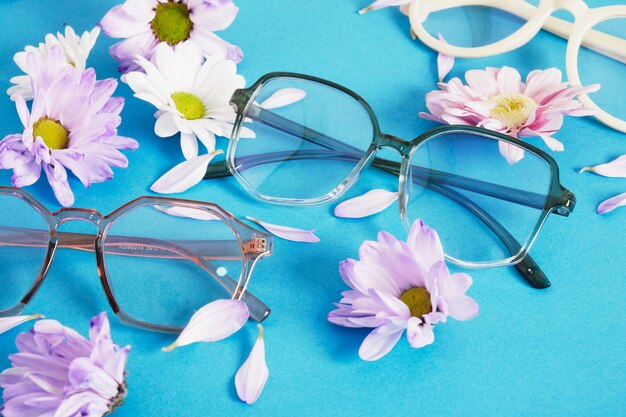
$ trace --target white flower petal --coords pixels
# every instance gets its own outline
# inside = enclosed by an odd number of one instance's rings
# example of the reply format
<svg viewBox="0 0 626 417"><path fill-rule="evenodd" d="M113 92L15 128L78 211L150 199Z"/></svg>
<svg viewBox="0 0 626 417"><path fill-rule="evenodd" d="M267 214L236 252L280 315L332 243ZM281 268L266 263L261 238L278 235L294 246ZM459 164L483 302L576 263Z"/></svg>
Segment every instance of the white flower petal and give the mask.
<svg viewBox="0 0 626 417"><path fill-rule="evenodd" d="M416 317L412 317L407 323L407 338L410 345L414 348L420 348L428 345L434 343L434 337L433 326L427 323L423 323L420 319Z"/></svg>
<svg viewBox="0 0 626 417"><path fill-rule="evenodd" d="M301 100L306 97L306 93L304 90L296 88L283 88L275 92L268 98L261 103L260 102L260 107L267 109L272 109L286 106L292 104Z"/></svg>
<svg viewBox="0 0 626 417"><path fill-rule="evenodd" d="M150 189L155 192L160 193L175 193L182 192L201 181L206 173L207 166L214 156L224 151L218 150L183 162L177 165L157 180Z"/></svg>
<svg viewBox="0 0 626 417"><path fill-rule="evenodd" d="M604 214L612 211L619 207L626 205L626 193L622 193L622 194L615 196L604 201L597 207L598 214Z"/></svg>
<svg viewBox="0 0 626 417"><path fill-rule="evenodd" d="M382 189L374 189L360 196L344 201L335 207L334 212L335 216L345 218L360 218L369 216L375 214L384 210L396 201L398 197L398 193L389 191Z"/></svg>
<svg viewBox="0 0 626 417"><path fill-rule="evenodd" d="M228 300L224 299L215 301L206 305L200 309L194 314L185 328L173 344L162 350L168 352L178 347L198 342L213 342L225 339L239 330L247 321L249 317L249 311L247 306L243 301L237 300Z"/></svg>
<svg viewBox="0 0 626 417"><path fill-rule="evenodd" d="M291 227L282 226L264 222L254 218L246 216L247 219L260 225L274 235L283 239L298 242L316 243L321 240L313 233L316 229L308 230L299 229Z"/></svg>
<svg viewBox="0 0 626 417"><path fill-rule="evenodd" d="M596 165L598 166L584 167L579 171L582 172L589 171L603 176L610 177L618 177L622 178L626 177L626 154L624 154L610 162L604 164Z"/></svg>
<svg viewBox="0 0 626 417"><path fill-rule="evenodd" d="M28 321L36 319L40 319L45 316L38 314L33 315L3 317L0 318L0 334L4 333L21 324Z"/></svg>
<svg viewBox="0 0 626 417"><path fill-rule="evenodd" d="M155 209L164 213L177 217L189 218L199 220L221 220L219 217L209 212L209 211L197 208L174 206L154 206Z"/></svg>
<svg viewBox="0 0 626 417"><path fill-rule="evenodd" d="M374 361L381 358L391 351L391 350L398 342L404 330L401 329L395 332L387 332L387 325L375 329L365 338L360 347L359 352L361 359L368 361Z"/></svg>
<svg viewBox="0 0 626 417"><path fill-rule="evenodd" d="M172 136L179 132L178 126L176 125L173 113L165 112L160 115L157 119L154 129L156 135L163 138Z"/></svg>
<svg viewBox="0 0 626 417"><path fill-rule="evenodd" d="M189 133L181 132L181 137L180 139L182 152L185 159L190 160L197 157L199 149L198 142L194 133Z"/></svg>
<svg viewBox="0 0 626 417"><path fill-rule="evenodd" d="M265 358L264 331L262 325L258 324L259 331L259 335L255 344L248 358L236 373L235 380L235 384L238 396L243 401L249 404L256 402L264 388L268 379L269 373Z"/></svg>
<svg viewBox="0 0 626 417"><path fill-rule="evenodd" d="M453 56L446 55L440 52L437 58L437 65L439 82L443 82L445 78L452 69L454 65L455 60ZM445 43L447 42L440 33L438 36L439 40Z"/></svg>

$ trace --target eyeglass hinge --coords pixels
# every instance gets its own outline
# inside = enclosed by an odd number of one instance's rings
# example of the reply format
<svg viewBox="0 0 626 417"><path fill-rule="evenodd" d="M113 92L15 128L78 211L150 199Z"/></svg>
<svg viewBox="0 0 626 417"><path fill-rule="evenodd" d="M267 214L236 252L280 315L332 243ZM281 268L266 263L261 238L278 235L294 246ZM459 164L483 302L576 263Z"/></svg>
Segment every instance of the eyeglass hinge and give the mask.
<svg viewBox="0 0 626 417"><path fill-rule="evenodd" d="M568 216L574 210L576 203L576 199L573 193L567 190L563 190L562 199L561 204L554 208L554 212L560 215L564 216Z"/></svg>
<svg viewBox="0 0 626 417"><path fill-rule="evenodd" d="M267 252L267 241L265 238L257 236L258 235L253 235L252 239L243 243L243 250L244 254L263 254Z"/></svg>

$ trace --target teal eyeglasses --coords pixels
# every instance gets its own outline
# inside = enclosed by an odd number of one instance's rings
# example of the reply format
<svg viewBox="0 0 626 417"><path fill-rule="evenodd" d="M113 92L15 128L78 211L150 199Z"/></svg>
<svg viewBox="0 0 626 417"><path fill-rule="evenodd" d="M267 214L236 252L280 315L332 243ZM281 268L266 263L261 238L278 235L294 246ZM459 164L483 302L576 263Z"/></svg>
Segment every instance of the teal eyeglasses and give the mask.
<svg viewBox="0 0 626 417"><path fill-rule="evenodd" d="M237 116L226 160L209 165L205 179L232 175L253 197L268 203L298 206L326 204L337 199L355 183L364 169L370 166L398 178L399 217L407 228L413 220L421 218L439 231L449 261L467 267L490 267L514 265L532 287L547 288L551 283L528 253L548 215L552 212L567 217L576 205L574 195L560 184L557 163L544 152L515 138L485 129L466 126L446 126L435 128L409 141L381 132L376 116L369 105L357 94L340 85L314 77L291 73L269 73L248 88L236 90L231 100ZM261 102L283 89L301 89L302 100L279 108L264 108ZM238 132L244 122L251 122L257 137L250 139L240 138ZM505 149L523 152L524 157L512 165L502 155ZM399 154L398 162L376 156L382 148L391 148Z"/></svg>

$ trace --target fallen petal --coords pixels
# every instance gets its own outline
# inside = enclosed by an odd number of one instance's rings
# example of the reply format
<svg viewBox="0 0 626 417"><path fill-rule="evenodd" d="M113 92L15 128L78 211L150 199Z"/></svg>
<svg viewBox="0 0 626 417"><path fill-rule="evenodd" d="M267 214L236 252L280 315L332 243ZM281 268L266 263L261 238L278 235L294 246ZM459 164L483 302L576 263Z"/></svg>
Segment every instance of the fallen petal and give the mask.
<svg viewBox="0 0 626 417"><path fill-rule="evenodd" d="M396 201L398 197L398 193L389 191L382 189L374 189L360 196L344 201L335 207L334 212L335 216L345 218L363 218L375 214L384 210Z"/></svg>
<svg viewBox="0 0 626 417"><path fill-rule="evenodd" d="M268 98L261 103L260 102L260 107L267 109L272 109L286 106L292 104L301 100L306 97L306 93L304 90L295 88L283 88L275 92Z"/></svg>
<svg viewBox="0 0 626 417"><path fill-rule="evenodd" d="M154 206L155 209L164 213L177 217L189 218L199 220L221 220L219 217L205 210L201 209L186 207L178 207L158 206Z"/></svg>
<svg viewBox="0 0 626 417"><path fill-rule="evenodd" d="M314 234L315 229L310 230L306 230L290 227L277 225L264 222L252 217L246 216L247 219L260 225L274 235L283 239L298 242L316 243L321 240Z"/></svg>
<svg viewBox="0 0 626 417"><path fill-rule="evenodd" d="M438 72L439 82L442 82L454 66L454 57L446 55L440 52L438 55L437 60ZM445 40L440 33L438 37L441 42L446 43Z"/></svg>
<svg viewBox="0 0 626 417"><path fill-rule="evenodd" d="M626 205L626 192L621 194L613 197L606 200L599 204L597 208L598 214L604 214L612 211L621 206Z"/></svg>
<svg viewBox="0 0 626 417"><path fill-rule="evenodd" d="M44 318L44 316L40 314L36 314L32 315L16 316L4 317L0 318L0 334L4 333L19 325L23 323L31 320Z"/></svg>
<svg viewBox="0 0 626 417"><path fill-rule="evenodd" d="M176 348L197 342L213 342L225 339L239 330L247 322L249 315L249 311L247 306L243 301L237 300L228 300L224 299L215 301L206 305L197 311L192 317L187 325L173 344L163 349L166 352L170 352Z"/></svg>
<svg viewBox="0 0 626 417"><path fill-rule="evenodd" d="M177 193L185 191L202 180L206 172L207 166L213 157L224 152L221 150L218 150L190 159L179 164L166 173L155 182L150 189L155 192L160 193Z"/></svg>
<svg viewBox="0 0 626 417"><path fill-rule="evenodd" d="M595 173L602 176L611 177L619 177L623 178L626 177L626 154L621 156L608 163L602 164L595 166L582 168L579 172L583 172L587 171Z"/></svg>
<svg viewBox="0 0 626 417"><path fill-rule="evenodd" d="M255 344L248 358L236 373L235 380L235 384L238 396L243 401L249 404L256 402L264 388L268 379L269 373L265 358L265 348L263 336L264 332L262 325L258 324L259 331L259 335Z"/></svg>

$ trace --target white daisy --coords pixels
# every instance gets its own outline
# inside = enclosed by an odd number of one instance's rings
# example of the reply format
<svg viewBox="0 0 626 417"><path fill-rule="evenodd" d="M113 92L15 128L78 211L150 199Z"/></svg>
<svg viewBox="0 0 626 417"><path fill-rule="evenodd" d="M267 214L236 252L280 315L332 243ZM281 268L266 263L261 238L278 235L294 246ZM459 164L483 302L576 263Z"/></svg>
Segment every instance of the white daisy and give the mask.
<svg viewBox="0 0 626 417"><path fill-rule="evenodd" d="M137 63L145 72L134 71L126 74L125 80L134 91L136 97L152 104L158 109L155 115L157 119L154 130L157 136L166 138L181 132L181 146L184 157L189 160L198 156L198 144L196 138L202 142L209 152L215 151L215 136L230 137L236 115L229 103L231 96L236 89L243 88L245 84L244 78L236 73L236 66L233 62L217 56L209 56L205 61L202 51L191 42L184 42L173 48L164 43L157 46L151 63L141 56L137 56ZM254 138L254 132L247 128L242 128L240 132L242 138Z"/></svg>
<svg viewBox="0 0 626 417"><path fill-rule="evenodd" d="M11 78L10 82L15 84L6 91L13 101L18 94L27 101L33 99L33 91L31 83L31 75L28 71L27 58L29 52L33 52L31 59L38 59L44 61L48 55L50 50L53 46L60 45L64 53L68 63L81 71L86 69L86 62L91 50L95 44L100 32L100 28L96 27L90 31L86 31L79 37L71 27L67 26L65 30L65 36L58 31L56 37L52 34L47 34L44 43L40 43L37 47L30 45L26 47L24 51L19 52L14 55L14 60L17 65L25 74Z"/></svg>

